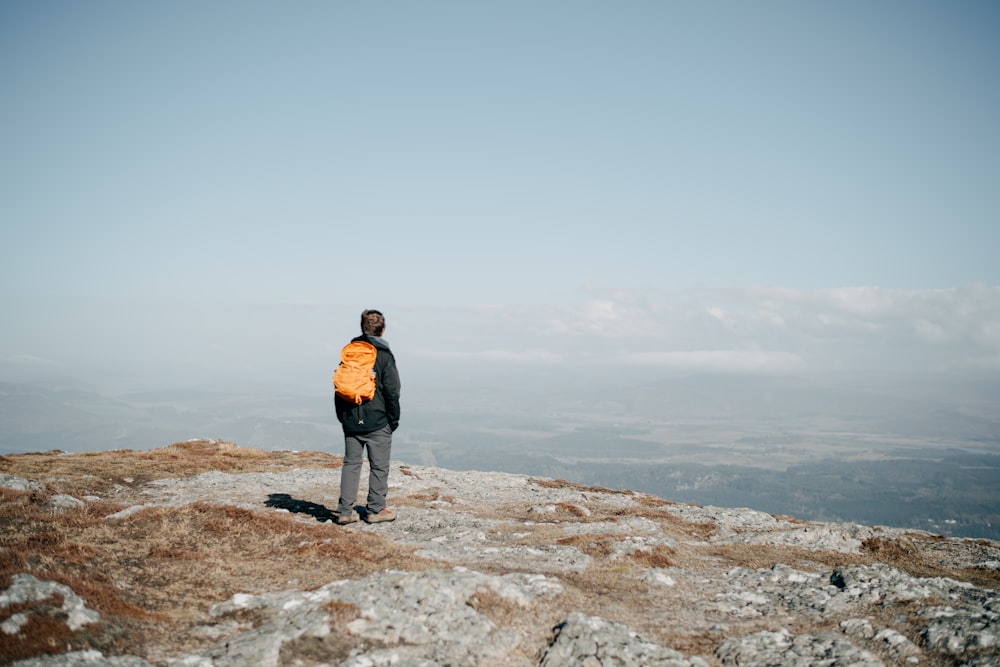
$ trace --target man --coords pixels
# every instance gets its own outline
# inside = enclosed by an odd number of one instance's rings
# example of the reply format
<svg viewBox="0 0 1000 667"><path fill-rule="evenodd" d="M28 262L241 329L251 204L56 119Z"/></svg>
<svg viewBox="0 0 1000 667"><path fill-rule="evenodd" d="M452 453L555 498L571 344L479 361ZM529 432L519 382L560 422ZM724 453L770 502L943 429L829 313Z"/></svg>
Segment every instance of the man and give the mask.
<svg viewBox="0 0 1000 667"><path fill-rule="evenodd" d="M400 416L400 381L394 357L387 342L382 338L385 328L384 314L376 310L365 310L361 315L361 335L351 341L363 341L373 345L377 353L374 366L375 382L375 397L360 403L351 402L338 394L335 400L337 417L342 425L345 438L345 452L342 469L340 494L337 512L337 522L343 525L357 520L354 509L359 486L363 456L366 448L370 466L369 487L364 515L367 522L375 523L395 520L396 515L386 507L392 434L398 428Z"/></svg>

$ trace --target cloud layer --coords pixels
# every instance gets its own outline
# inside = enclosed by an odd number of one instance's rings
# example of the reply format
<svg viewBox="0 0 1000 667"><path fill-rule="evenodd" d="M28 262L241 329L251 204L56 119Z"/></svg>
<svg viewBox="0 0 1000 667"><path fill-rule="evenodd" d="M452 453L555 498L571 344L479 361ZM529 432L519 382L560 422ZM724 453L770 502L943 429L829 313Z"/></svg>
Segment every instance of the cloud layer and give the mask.
<svg viewBox="0 0 1000 667"><path fill-rule="evenodd" d="M936 372L971 371L1000 372L1000 287L975 285L953 289L905 290L866 287L816 290L772 288L741 288L680 291L591 290L583 301L561 306L478 307L405 313L406 331L396 332L413 339L403 344L418 358L506 363L595 364L614 361L679 371L750 372L808 372L838 370L922 370ZM434 342L424 339L429 330L435 331Z"/></svg>
<svg viewBox="0 0 1000 667"><path fill-rule="evenodd" d="M680 291L589 289L576 301L556 304L503 304L443 307L379 302L389 321L387 336L408 376L417 381L462 377L497 384L508 371L535 367L555 382L588 381L587 373L635 368L648 380L650 370L663 376L702 373L809 375L832 372L926 372L941 377L975 374L1000 383L1000 286L972 285L954 289L914 290L859 288L812 290L776 288L735 288ZM24 318L0 339L0 373L7 380L39 375L130 376L143 386L186 384L281 386L297 391L325 391L342 345L356 333L360 305L301 303L179 305L149 301L129 308L109 303L77 312L73 306L38 308L33 318Z"/></svg>

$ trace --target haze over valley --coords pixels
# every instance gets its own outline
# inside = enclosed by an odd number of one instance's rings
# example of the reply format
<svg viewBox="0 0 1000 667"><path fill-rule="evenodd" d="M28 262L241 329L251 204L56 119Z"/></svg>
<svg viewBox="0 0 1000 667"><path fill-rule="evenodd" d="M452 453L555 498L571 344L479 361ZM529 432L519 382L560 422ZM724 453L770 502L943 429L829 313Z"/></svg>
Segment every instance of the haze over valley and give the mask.
<svg viewBox="0 0 1000 667"><path fill-rule="evenodd" d="M1000 402L1000 387L988 376L951 377L945 384L921 374L855 374L812 379L788 376L678 375L643 384L614 381L595 373L538 374L527 383L531 390L512 393L509 371L478 374L445 367L439 377L415 372L404 386L404 421L394 440L394 457L405 462L449 468L526 473L594 485L646 491L677 502L746 507L808 519L892 525L958 536L1000 538L1000 416L994 409ZM75 452L111 449L148 449L191 438L215 438L269 450L317 450L341 454L342 436L325 387L298 394L260 388L238 392L187 387L113 395L79 381L37 378L0 384L0 454L58 449Z"/></svg>

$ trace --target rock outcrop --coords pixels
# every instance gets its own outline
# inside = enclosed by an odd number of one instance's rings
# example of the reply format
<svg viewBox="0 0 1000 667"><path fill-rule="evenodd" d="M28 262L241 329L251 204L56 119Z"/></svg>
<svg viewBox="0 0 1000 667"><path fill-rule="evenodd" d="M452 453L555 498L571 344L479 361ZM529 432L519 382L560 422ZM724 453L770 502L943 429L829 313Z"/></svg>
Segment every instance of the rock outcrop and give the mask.
<svg viewBox="0 0 1000 667"><path fill-rule="evenodd" d="M242 665L343 665L353 667L464 665L539 665L543 667L637 665L1000 665L1000 545L989 541L952 539L882 527L809 523L750 510L681 505L647 495L508 474L456 471L394 463L390 479L390 503L399 515L395 523L336 525L329 521L340 483L335 456L327 466L244 472L212 471L126 483L110 478L89 493L67 494L52 478L0 475L0 484L21 499L31 494L55 516L107 507L105 531L127 530L139 514L190 507L221 507L263 527L267 517L277 515L313 530L319 521L331 544L367 541L409 554L389 567L356 576L279 589L235 592L186 625L186 641L147 647L145 653L115 654L95 640L85 647L19 658L10 664L26 667L99 666L224 667ZM0 642L14 645L24 632L63 623L70 637L105 622L83 591L37 576L28 561L0 590ZM46 623L32 622L32 614L47 614Z"/></svg>

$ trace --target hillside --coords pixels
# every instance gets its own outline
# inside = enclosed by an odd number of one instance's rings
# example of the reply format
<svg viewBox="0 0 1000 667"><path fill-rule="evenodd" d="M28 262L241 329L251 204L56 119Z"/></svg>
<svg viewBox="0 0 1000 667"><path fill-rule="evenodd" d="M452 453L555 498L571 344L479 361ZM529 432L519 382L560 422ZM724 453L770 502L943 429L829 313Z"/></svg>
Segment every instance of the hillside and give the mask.
<svg viewBox="0 0 1000 667"><path fill-rule="evenodd" d="M400 517L392 524L338 526L328 521L338 495L340 457L318 452L264 451L201 439L148 451L21 454L0 457L0 665L222 666L227 665L544 665L980 665L1000 665L1000 543L946 538L922 532L859 525L814 523L748 510L678 504L652 495L505 473L465 472L394 462L390 480L390 503Z"/></svg>

